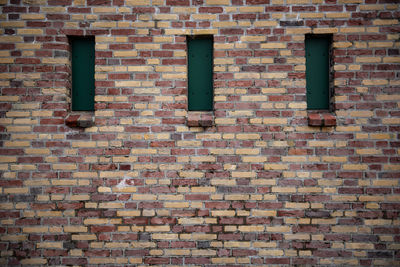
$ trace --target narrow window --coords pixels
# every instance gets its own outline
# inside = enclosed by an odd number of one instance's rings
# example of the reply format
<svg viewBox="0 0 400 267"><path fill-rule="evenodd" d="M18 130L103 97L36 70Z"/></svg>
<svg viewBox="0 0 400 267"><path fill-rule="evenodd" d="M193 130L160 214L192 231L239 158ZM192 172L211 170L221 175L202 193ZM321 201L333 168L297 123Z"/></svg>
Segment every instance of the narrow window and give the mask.
<svg viewBox="0 0 400 267"><path fill-rule="evenodd" d="M187 39L188 61L188 111L209 111L213 110L213 36L188 36Z"/></svg>
<svg viewBox="0 0 400 267"><path fill-rule="evenodd" d="M95 80L95 41L93 37L72 37L70 41L72 49L72 111L94 111Z"/></svg>
<svg viewBox="0 0 400 267"><path fill-rule="evenodd" d="M332 35L306 35L305 43L306 61L306 77L307 99L307 106L308 110L330 110L330 82L331 78L330 71L330 54Z"/></svg>

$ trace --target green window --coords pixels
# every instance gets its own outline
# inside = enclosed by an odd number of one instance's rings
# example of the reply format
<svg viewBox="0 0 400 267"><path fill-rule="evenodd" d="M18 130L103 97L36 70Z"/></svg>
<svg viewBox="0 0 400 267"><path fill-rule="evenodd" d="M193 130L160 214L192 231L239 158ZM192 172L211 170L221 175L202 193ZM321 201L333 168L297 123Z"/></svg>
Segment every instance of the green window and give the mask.
<svg viewBox="0 0 400 267"><path fill-rule="evenodd" d="M71 38L72 56L72 111L94 111L95 80L95 40L91 37L74 38Z"/></svg>
<svg viewBox="0 0 400 267"><path fill-rule="evenodd" d="M330 53L332 36L324 35L306 35L305 43L306 61L306 78L307 100L307 108L310 110L323 109L328 110L330 106L329 104L330 100Z"/></svg>
<svg viewBox="0 0 400 267"><path fill-rule="evenodd" d="M188 111L209 111L213 110L213 36L192 36L187 38L188 62Z"/></svg>

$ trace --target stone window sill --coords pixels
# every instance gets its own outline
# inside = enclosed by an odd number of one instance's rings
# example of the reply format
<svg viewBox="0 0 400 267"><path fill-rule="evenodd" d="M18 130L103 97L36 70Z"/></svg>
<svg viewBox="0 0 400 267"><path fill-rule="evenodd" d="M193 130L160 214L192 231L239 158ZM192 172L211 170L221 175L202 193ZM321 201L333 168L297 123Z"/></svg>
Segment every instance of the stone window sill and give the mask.
<svg viewBox="0 0 400 267"><path fill-rule="evenodd" d="M312 111L308 111L308 125L310 126L329 127L336 126L336 116L331 113L330 112L325 110L321 111L314 110Z"/></svg>
<svg viewBox="0 0 400 267"><path fill-rule="evenodd" d="M90 127L94 125L94 112L90 111L86 112L87 111L74 111L67 115L67 116L65 120L65 124L70 127L73 128L86 128Z"/></svg>
<svg viewBox="0 0 400 267"><path fill-rule="evenodd" d="M209 127L213 126L214 122L214 118L213 111L188 111L187 121L187 125L190 127Z"/></svg>

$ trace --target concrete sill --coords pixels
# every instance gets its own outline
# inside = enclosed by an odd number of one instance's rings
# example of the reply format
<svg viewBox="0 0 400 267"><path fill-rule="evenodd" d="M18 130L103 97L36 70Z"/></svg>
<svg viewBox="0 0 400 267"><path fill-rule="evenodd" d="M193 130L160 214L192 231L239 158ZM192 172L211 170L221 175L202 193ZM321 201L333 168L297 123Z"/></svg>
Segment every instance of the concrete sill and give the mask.
<svg viewBox="0 0 400 267"><path fill-rule="evenodd" d="M314 111L308 111L308 124L309 126L328 127L336 126L336 119L335 115L334 115L328 111L325 110L321 111L316 111L312 110Z"/></svg>
<svg viewBox="0 0 400 267"><path fill-rule="evenodd" d="M89 112L83 111L74 111L67 115L65 122L66 125L72 128L86 128L90 127L94 125L94 112L90 111Z"/></svg>
<svg viewBox="0 0 400 267"><path fill-rule="evenodd" d="M192 127L209 127L213 126L214 122L214 118L213 111L188 111L187 122L187 126Z"/></svg>

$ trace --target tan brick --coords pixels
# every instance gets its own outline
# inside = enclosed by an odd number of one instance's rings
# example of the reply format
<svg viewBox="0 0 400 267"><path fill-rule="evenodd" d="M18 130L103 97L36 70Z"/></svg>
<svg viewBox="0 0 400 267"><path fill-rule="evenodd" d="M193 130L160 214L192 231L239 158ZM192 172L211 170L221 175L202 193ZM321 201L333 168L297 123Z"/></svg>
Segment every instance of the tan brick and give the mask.
<svg viewBox="0 0 400 267"><path fill-rule="evenodd" d="M87 232L88 230L86 226L64 226L64 232Z"/></svg>
<svg viewBox="0 0 400 267"><path fill-rule="evenodd" d="M145 229L146 231L151 232L166 232L170 231L170 226L166 225L162 225L164 226L146 226Z"/></svg>
<svg viewBox="0 0 400 267"><path fill-rule="evenodd" d="M56 249L62 249L63 247L63 242L40 242L42 243L37 243L36 246L38 248Z"/></svg>
<svg viewBox="0 0 400 267"><path fill-rule="evenodd" d="M22 265L43 265L47 264L47 260L43 258L30 258L26 259L22 259L21 262Z"/></svg>
<svg viewBox="0 0 400 267"><path fill-rule="evenodd" d="M211 212L211 216L216 217L231 217L236 215L234 214L236 214L234 210L212 210Z"/></svg>
<svg viewBox="0 0 400 267"><path fill-rule="evenodd" d="M261 48L264 49L282 49L287 47L288 46L284 43L274 43L270 42L272 43L265 43L261 44Z"/></svg>
<svg viewBox="0 0 400 267"><path fill-rule="evenodd" d="M399 21L396 19L377 19L373 20L373 25L380 25L378 26L385 25L395 25L399 24Z"/></svg>
<svg viewBox="0 0 400 267"><path fill-rule="evenodd" d="M232 264L236 263L236 259L234 258L221 257L217 258L211 258L211 262L214 264Z"/></svg>
<svg viewBox="0 0 400 267"><path fill-rule="evenodd" d="M242 232L263 232L265 228L265 226L263 225L255 225L251 226L239 226L239 231Z"/></svg>
<svg viewBox="0 0 400 267"><path fill-rule="evenodd" d="M345 243L346 248L349 249L361 249L366 250L366 249L370 250L374 249L374 245L370 243Z"/></svg>
<svg viewBox="0 0 400 267"><path fill-rule="evenodd" d="M72 235L72 240L79 240L83 241L96 240L97 238L95 234L82 234L78 235Z"/></svg>
<svg viewBox="0 0 400 267"><path fill-rule="evenodd" d="M259 251L259 255L262 256L271 256L276 257L283 256L284 254L283 250L271 249L263 249Z"/></svg>
<svg viewBox="0 0 400 267"><path fill-rule="evenodd" d="M24 233L44 233L49 231L49 228L46 226L36 226L32 227L24 227L23 230Z"/></svg>

